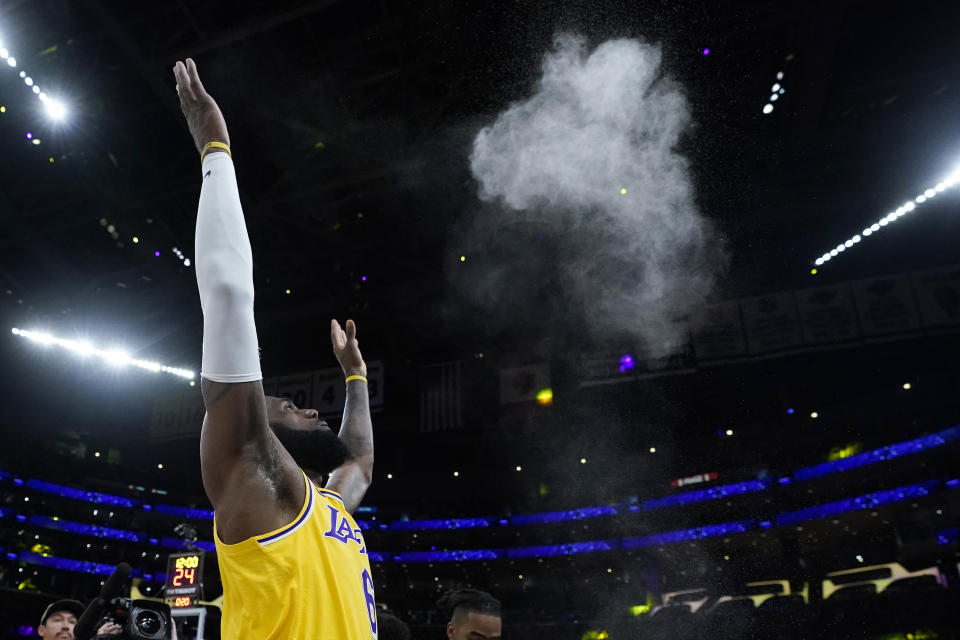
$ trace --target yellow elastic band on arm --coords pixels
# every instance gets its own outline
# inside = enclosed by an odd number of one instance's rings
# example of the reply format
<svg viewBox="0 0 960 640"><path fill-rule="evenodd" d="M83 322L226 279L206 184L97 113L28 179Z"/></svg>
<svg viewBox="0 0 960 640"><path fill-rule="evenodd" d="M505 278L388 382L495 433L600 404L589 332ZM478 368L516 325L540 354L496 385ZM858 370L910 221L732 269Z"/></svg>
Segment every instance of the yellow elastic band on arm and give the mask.
<svg viewBox="0 0 960 640"><path fill-rule="evenodd" d="M220 149L224 151L232 158L232 154L229 146L222 142L214 141L206 144L203 148L201 152L201 163L206 155L211 149Z"/></svg>
<svg viewBox="0 0 960 640"><path fill-rule="evenodd" d="M368 383L368 381L366 377L359 375L351 375L346 378L346 382L348 383L355 380L359 380L365 382L363 383Z"/></svg>

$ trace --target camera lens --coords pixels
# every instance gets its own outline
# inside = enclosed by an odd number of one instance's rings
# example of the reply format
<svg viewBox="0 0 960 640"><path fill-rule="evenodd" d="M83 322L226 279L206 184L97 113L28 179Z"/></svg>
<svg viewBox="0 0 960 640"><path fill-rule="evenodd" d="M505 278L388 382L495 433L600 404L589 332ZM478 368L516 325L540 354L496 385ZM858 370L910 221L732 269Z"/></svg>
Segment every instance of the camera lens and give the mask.
<svg viewBox="0 0 960 640"><path fill-rule="evenodd" d="M161 619L156 612L150 611L141 611L136 615L135 622L137 630L146 635L152 635L160 631L162 627Z"/></svg>

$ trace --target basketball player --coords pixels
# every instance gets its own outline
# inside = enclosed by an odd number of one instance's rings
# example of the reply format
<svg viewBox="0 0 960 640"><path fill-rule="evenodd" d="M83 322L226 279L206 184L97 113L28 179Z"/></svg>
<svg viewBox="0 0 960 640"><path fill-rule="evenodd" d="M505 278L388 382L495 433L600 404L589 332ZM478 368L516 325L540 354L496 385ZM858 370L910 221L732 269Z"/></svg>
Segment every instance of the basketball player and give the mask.
<svg viewBox="0 0 960 640"><path fill-rule="evenodd" d="M215 509L214 537L224 592L222 637L228 640L377 638L373 583L363 536L352 515L372 481L373 442L365 364L358 347L355 322L330 322L333 349L346 377L346 404L339 436L332 433L314 410L296 407L287 399L264 396L253 308L252 254L241 207L225 119L213 98L204 90L193 59L174 67L181 107L201 158L202 184L196 223L195 261L204 322L201 384L206 410L201 437L201 463L204 488ZM331 473L326 488L319 488L323 474Z"/></svg>
<svg viewBox="0 0 960 640"><path fill-rule="evenodd" d="M446 615L451 616L446 629L448 640L501 640L501 603L488 593L474 589L464 588L448 592L437 602L437 607Z"/></svg>

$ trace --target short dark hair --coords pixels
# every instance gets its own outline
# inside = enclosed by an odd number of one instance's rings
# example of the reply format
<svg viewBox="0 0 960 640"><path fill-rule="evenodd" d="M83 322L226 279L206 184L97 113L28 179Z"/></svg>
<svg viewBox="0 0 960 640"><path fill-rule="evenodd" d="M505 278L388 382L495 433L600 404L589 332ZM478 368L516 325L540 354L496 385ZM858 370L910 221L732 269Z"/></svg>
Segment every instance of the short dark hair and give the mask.
<svg viewBox="0 0 960 640"><path fill-rule="evenodd" d="M436 605L443 615L451 619L471 612L498 617L501 617L501 603L489 593L471 588L459 588L447 592L437 601Z"/></svg>
<svg viewBox="0 0 960 640"><path fill-rule="evenodd" d="M412 636L408 625L390 612L382 610L377 610L377 634L378 640L411 640Z"/></svg>

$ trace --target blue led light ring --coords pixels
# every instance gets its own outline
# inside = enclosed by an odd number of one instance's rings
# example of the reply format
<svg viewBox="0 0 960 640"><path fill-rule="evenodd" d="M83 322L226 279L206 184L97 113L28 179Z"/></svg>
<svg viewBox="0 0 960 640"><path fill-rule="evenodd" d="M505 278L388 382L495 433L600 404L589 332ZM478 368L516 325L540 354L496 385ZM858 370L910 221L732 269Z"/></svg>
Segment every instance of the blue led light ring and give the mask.
<svg viewBox="0 0 960 640"><path fill-rule="evenodd" d="M475 518L402 521L379 525L379 529L414 530L461 529L495 526L494 524L524 525L543 524L617 515L622 512L639 510L635 504L584 508L513 516L508 520L492 518ZM855 455L850 457L800 469L793 474L794 481L808 480L928 450L960 439L960 424L936 433ZM141 504L144 510L199 520L213 520L213 510L200 509L161 504L153 506L136 500L74 488L38 480L22 480L5 471L0 471L0 481L11 479L21 487L24 483L29 488L73 499L120 507L133 507ZM765 490L771 484L770 480L752 480L646 500L639 508L645 511L689 504ZM369 521L358 521L358 526L366 531L374 527Z"/></svg>
<svg viewBox="0 0 960 640"><path fill-rule="evenodd" d="M430 530L453 529L483 528L492 526L492 521L487 518L465 518L463 519L448 519L396 521L389 524L390 530Z"/></svg>

